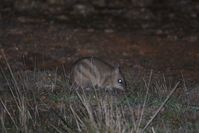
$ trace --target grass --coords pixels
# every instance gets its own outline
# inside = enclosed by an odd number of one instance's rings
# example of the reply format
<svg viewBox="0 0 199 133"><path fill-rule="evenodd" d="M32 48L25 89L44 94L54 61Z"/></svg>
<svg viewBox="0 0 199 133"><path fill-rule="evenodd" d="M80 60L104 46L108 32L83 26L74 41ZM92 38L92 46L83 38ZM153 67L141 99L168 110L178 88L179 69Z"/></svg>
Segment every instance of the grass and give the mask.
<svg viewBox="0 0 199 133"><path fill-rule="evenodd" d="M6 59L4 62L8 69L1 68L2 77L0 77L2 86L0 97L0 132L4 133L21 132L27 133L36 132L56 132L60 133L67 132L73 133L77 132L100 133L122 133L163 132L199 132L199 113L198 106L188 106L183 90L181 95L177 96L175 94L176 89L189 90L183 82L177 82L174 84L168 83L165 77L161 78L154 78L156 75L152 72L138 80L139 79L133 80L132 75L128 75L127 80L129 86L127 91L124 93L114 93L95 90L91 91L85 91L71 92L68 81L64 79L55 71L27 71L13 72Z"/></svg>

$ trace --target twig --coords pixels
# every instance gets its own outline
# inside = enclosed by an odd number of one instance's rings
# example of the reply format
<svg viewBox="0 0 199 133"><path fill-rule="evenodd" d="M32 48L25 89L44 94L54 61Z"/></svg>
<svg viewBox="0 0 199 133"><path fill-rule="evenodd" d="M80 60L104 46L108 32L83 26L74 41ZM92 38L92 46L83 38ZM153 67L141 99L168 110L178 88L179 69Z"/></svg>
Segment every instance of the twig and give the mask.
<svg viewBox="0 0 199 133"><path fill-rule="evenodd" d="M151 123L160 111L169 99L174 92L177 88L180 82L180 81L176 83L176 84L170 93L161 105L155 113L148 122L143 129L142 132L144 132L144 131Z"/></svg>

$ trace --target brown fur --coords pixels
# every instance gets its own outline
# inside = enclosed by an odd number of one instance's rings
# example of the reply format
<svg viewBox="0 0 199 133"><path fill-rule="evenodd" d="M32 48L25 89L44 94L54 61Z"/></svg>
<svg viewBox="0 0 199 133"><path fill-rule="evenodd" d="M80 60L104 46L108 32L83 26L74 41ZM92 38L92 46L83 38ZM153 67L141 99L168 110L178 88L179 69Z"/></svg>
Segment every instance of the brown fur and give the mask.
<svg viewBox="0 0 199 133"><path fill-rule="evenodd" d="M119 89L124 90L125 86L125 83L124 78L121 73L118 67L114 67L107 63L95 57L86 57L88 58L83 58L77 61L73 66L71 70L70 81L72 85L74 85L75 88L90 88L97 87L101 88L110 89L116 88ZM121 83L118 82L121 81Z"/></svg>

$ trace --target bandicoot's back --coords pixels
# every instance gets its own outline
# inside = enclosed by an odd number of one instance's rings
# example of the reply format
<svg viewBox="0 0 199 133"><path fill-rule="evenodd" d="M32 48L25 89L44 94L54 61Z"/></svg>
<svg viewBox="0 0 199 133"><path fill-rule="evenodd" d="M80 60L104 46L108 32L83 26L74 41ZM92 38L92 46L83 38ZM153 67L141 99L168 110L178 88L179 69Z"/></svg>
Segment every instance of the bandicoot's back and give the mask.
<svg viewBox="0 0 199 133"><path fill-rule="evenodd" d="M88 58L83 58L77 61L72 68L71 71L70 81L74 87L79 88L88 88L97 87L101 88L110 89L116 88L119 89L124 90L125 86L125 82L123 77L119 69L119 67L114 67L107 63L97 58L93 57L86 57Z"/></svg>

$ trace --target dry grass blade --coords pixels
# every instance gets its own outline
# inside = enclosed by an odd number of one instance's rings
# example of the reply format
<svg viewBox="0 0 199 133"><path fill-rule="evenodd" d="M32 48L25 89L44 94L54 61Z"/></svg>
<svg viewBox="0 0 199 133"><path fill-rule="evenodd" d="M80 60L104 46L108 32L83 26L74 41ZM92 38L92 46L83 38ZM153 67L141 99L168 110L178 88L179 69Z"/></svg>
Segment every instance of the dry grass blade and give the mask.
<svg viewBox="0 0 199 133"><path fill-rule="evenodd" d="M53 124L49 124L49 126L50 126L55 130L57 131L55 132L62 133L63 133L61 130L54 125Z"/></svg>
<svg viewBox="0 0 199 133"><path fill-rule="evenodd" d="M94 130L95 129L97 133L98 131L97 130L97 126L95 120L93 116L91 107L89 102L86 97L84 92L83 91L83 95L80 95L77 91L77 94L84 107L85 107L89 117L91 123Z"/></svg>
<svg viewBox="0 0 199 133"><path fill-rule="evenodd" d="M82 132L81 127L80 127L80 123L85 126L82 120L80 118L77 113L74 111L74 109L72 108L72 106L70 106L70 108L74 117L76 122L76 124L79 132ZM81 122L79 123L79 122Z"/></svg>
<svg viewBox="0 0 199 133"><path fill-rule="evenodd" d="M176 84L167 97L158 109L155 113L147 123L143 129L142 132L144 132L144 131L151 123L160 111L169 99L174 92L177 88L180 82L177 82Z"/></svg>
<svg viewBox="0 0 199 133"><path fill-rule="evenodd" d="M3 50L1 50L2 56L3 54L3 59L5 60L6 66L7 66L13 81L14 81L14 84L18 92L19 94L20 92L20 87L19 87L14 75L14 74L11 68L10 64L9 64L5 54Z"/></svg>
<svg viewBox="0 0 199 133"><path fill-rule="evenodd" d="M5 122L3 121L5 121L3 115L1 113L0 117L1 125L1 132L6 133L8 132L5 126Z"/></svg>
<svg viewBox="0 0 199 133"><path fill-rule="evenodd" d="M156 133L154 129L154 127L151 128L152 132L152 133Z"/></svg>
<svg viewBox="0 0 199 133"><path fill-rule="evenodd" d="M144 84L145 83L146 90L147 89L144 101L142 108L139 122L137 128L138 128L139 128L142 120L145 108L146 102L148 97L149 89L151 82L153 71L151 70L148 83L147 84L145 80ZM137 129L137 130L138 130L138 129Z"/></svg>
<svg viewBox="0 0 199 133"><path fill-rule="evenodd" d="M3 99L0 99L1 103L3 106L5 110L9 116L16 128L18 131L18 127L14 119L11 114L2 100Z"/></svg>

